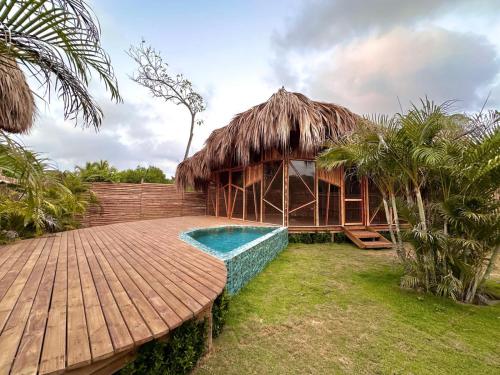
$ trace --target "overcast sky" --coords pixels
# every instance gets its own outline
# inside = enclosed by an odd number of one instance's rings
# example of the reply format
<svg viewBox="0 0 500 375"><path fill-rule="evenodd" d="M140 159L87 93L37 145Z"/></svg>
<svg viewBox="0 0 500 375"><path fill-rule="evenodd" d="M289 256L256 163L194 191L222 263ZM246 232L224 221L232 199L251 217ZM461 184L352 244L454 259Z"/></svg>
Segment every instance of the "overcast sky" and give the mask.
<svg viewBox="0 0 500 375"><path fill-rule="evenodd" d="M489 94L488 108L500 106L500 0L415 0L333 0L213 1L144 0L140 3L130 0L92 0L91 4L101 24L104 48L110 53L125 103L113 104L100 82L91 82L91 90L105 112L101 131L75 128L73 123L63 121L62 104L54 99L47 105L40 105L38 118L30 135L22 137L24 143L51 158L60 169L72 169L76 164L103 159L120 168L148 165L160 166L168 175L174 175L177 163L182 159L189 132L189 115L183 108L151 98L147 91L128 79L136 67L124 51L143 38L161 52L174 74L183 73L206 99L208 109L200 115L205 124L195 129L192 153L201 148L206 138L213 129L226 125L234 115L264 101L282 86L291 91L299 91L314 99L341 104L360 114L377 113L393 113L404 107L426 95L437 102L456 98L458 110L469 111L479 110Z"/></svg>

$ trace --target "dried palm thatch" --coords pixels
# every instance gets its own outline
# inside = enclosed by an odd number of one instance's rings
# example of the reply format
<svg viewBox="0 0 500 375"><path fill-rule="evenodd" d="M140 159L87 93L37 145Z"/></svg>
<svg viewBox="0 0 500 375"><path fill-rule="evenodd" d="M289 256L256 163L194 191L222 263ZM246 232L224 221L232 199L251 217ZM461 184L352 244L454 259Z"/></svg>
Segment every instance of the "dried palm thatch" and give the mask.
<svg viewBox="0 0 500 375"><path fill-rule="evenodd" d="M188 159L186 159L178 165L175 178L176 185L181 189L185 189L188 187L192 187L198 190L202 190L205 188L206 184L210 177L211 172L206 163L205 152L201 150Z"/></svg>
<svg viewBox="0 0 500 375"><path fill-rule="evenodd" d="M15 61L7 57L0 56L0 129L4 130L11 133L27 133L32 126L35 113L35 104L33 94L28 85L25 77Z"/></svg>
<svg viewBox="0 0 500 375"><path fill-rule="evenodd" d="M235 116L227 126L216 130L209 136L203 149L197 154L181 163L177 170L176 180L179 187L194 186L196 181L198 187L209 178L210 172L224 167L237 165L244 166L252 162L256 155L260 155L268 150L276 149L285 154L294 150L308 154L314 154L320 150L328 140L334 140L353 131L361 118L344 107L328 103L313 101L302 94L289 92L282 88L272 95L269 100Z"/></svg>

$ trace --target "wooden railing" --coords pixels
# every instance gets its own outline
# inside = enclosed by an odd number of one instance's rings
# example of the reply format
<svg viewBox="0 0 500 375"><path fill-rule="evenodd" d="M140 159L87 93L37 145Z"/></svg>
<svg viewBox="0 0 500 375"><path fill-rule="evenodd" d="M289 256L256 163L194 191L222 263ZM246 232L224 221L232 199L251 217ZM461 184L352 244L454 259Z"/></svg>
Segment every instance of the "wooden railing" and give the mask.
<svg viewBox="0 0 500 375"><path fill-rule="evenodd" d="M93 183L91 188L98 200L98 204L91 205L84 216L82 223L85 227L104 225L114 223L150 219L184 216L197 216L206 214L206 194L197 192L187 192L177 191L175 185L146 183L141 184L123 183Z"/></svg>

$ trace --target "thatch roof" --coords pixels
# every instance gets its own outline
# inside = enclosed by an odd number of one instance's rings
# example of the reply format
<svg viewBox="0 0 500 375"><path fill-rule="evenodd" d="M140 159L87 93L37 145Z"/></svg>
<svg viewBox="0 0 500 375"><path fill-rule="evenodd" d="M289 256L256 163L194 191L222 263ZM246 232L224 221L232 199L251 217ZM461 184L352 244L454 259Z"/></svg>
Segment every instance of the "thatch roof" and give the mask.
<svg viewBox="0 0 500 375"><path fill-rule="evenodd" d="M344 107L335 104L313 101L299 93L288 92L283 88L272 95L269 100L235 116L228 125L214 131L207 140L203 149L178 165L176 176L176 182L181 189L191 185L199 188L208 180L212 171L228 166L246 166L259 155L268 150L275 149L285 153L294 150L309 154L318 152L324 145L327 140L334 140L343 135L351 132L361 118Z"/></svg>
<svg viewBox="0 0 500 375"><path fill-rule="evenodd" d="M28 132L32 125L35 112L35 106L33 94L28 85L25 77L23 73L19 68L16 62L8 58L0 56L0 129L4 130L11 133L24 133Z"/></svg>

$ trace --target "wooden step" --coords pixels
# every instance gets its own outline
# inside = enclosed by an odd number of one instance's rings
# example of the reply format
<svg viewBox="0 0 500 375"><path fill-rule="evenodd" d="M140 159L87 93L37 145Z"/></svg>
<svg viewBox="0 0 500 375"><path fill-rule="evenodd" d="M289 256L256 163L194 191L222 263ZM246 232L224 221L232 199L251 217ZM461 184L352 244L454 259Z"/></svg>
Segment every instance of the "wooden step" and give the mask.
<svg viewBox="0 0 500 375"><path fill-rule="evenodd" d="M351 229L351 233L353 233L357 238L362 239L369 239L371 238L376 239L384 236L376 232L369 231L363 230L356 230L352 231Z"/></svg>
<svg viewBox="0 0 500 375"><path fill-rule="evenodd" d="M344 227L343 230L346 235L354 244L360 248L365 249L371 249L392 248L393 244L380 234L375 231L368 228L357 230L352 230L354 229Z"/></svg>

